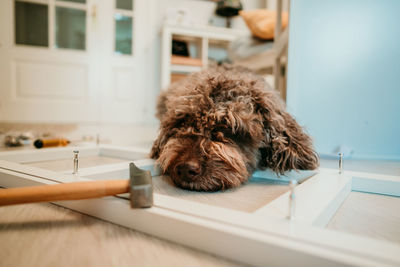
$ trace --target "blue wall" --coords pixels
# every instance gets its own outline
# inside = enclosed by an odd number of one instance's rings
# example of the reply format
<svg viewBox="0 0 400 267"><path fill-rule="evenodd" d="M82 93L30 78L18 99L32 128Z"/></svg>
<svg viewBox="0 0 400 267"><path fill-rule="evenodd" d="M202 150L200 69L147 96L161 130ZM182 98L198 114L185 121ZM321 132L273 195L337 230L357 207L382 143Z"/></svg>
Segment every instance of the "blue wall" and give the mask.
<svg viewBox="0 0 400 267"><path fill-rule="evenodd" d="M287 105L289 110L313 137L318 152L323 155L336 155L341 145L347 154L352 149L352 158L400 159L400 0L332 0L328 1L314 0L293 0L291 4Z"/></svg>

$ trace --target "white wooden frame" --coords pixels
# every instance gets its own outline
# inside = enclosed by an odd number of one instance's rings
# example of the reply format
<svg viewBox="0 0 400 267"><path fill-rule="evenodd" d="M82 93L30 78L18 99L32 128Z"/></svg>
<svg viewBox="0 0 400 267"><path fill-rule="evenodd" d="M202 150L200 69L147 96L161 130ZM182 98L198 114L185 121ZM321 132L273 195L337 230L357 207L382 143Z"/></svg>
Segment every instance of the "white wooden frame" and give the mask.
<svg viewBox="0 0 400 267"><path fill-rule="evenodd" d="M13 44L14 47L21 47L37 49L43 49L53 51L62 51L76 53L83 53L88 51L88 47L90 46L91 38L89 38L91 23L90 18L90 0L85 3L78 3L65 1L49 0L15 0L19 2L24 2L38 4L47 5L48 7L48 46L46 47L43 46L37 47L31 45L19 44L15 44L15 32L14 27L11 29ZM86 18L85 41L85 49L81 50L80 49L62 48L56 47L56 35L55 31L56 23L55 13L57 7L61 7L82 10L86 12ZM15 19L14 15L15 13L15 1L13 0L12 7L13 14L12 16L13 22ZM14 25L13 23L10 25Z"/></svg>
<svg viewBox="0 0 400 267"><path fill-rule="evenodd" d="M84 3L76 3L60 0L2 0L0 4L0 59L1 88L0 93L0 119L4 121L37 122L35 121L58 122L91 122L141 122L145 120L143 116L147 111L143 100L148 97L145 89L150 79L145 76L152 71L146 71L149 54L148 50L150 35L146 31L146 25L152 22L154 0L134 0L134 10L130 12L115 8L115 0L88 0ZM16 2L42 4L48 6L48 46L34 46L15 43L15 6ZM85 50L62 48L55 48L55 31L56 7L63 7L86 11L86 45ZM115 52L115 23L114 14L121 12L132 17L133 21L132 39L132 55L120 55ZM45 78L48 71L51 79L40 78L42 74ZM58 112L47 112L54 109Z"/></svg>
<svg viewBox="0 0 400 267"><path fill-rule="evenodd" d="M296 216L294 220L287 220L289 205L289 193L284 194L253 213L248 213L194 202L154 193L154 207L149 209L131 210L125 196L111 197L89 200L56 202L55 204L69 208L118 224L208 252L245 263L263 266L400 266L400 246L395 243L339 232L322 228L327 223L351 190L395 196L400 196L400 177L396 176L344 171L343 175L332 169L321 169L316 173L298 174L296 178L312 177L301 183L296 190ZM42 184L49 184L96 179L128 177L128 167L126 163L111 164L93 168L81 168L79 177L66 173L58 173L20 164L35 161L71 158L73 148L57 148L46 150L32 151L0 152L0 187L15 187ZM93 147L79 148L81 156L88 155L99 155L123 158L134 161L142 168L151 170L153 175L159 175L159 170L154 161L148 159L134 160L145 156L146 151L138 149L126 149L107 146ZM286 179L277 177L268 172L256 172L253 176L271 179ZM293 178L294 173L288 175Z"/></svg>
<svg viewBox="0 0 400 267"><path fill-rule="evenodd" d="M135 48L135 44L137 41L135 37L136 29L135 30L136 21L135 2L138 0L132 0L133 2L132 10L120 9L117 8L116 5L117 0L113 0L113 6L114 4L113 11L113 39L112 37L113 43L113 54L124 57L134 57L136 54ZM131 54L127 54L117 53L116 50L116 16L118 15L132 18L132 30L131 35L132 39L131 48Z"/></svg>

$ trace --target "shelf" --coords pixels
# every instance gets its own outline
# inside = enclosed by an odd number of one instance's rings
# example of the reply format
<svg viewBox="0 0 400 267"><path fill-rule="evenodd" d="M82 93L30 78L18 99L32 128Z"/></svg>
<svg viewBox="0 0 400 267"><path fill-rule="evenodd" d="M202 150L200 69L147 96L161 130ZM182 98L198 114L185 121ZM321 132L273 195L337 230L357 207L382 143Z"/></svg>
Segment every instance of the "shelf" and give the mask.
<svg viewBox="0 0 400 267"><path fill-rule="evenodd" d="M194 58L186 56L171 55L171 64L174 65L178 65L195 66L199 66L201 67L203 65L202 60L198 58Z"/></svg>
<svg viewBox="0 0 400 267"><path fill-rule="evenodd" d="M250 35L249 31L245 30L241 30L221 27L195 25L191 26L177 25L171 25L165 24L163 27L163 31L168 31L173 34L189 37L194 37L207 38L217 40L233 41L235 39L240 36Z"/></svg>
<svg viewBox="0 0 400 267"><path fill-rule="evenodd" d="M214 48L226 50L231 42L241 36L249 35L249 31L245 31L216 27L191 25L193 26L173 25L164 24L162 32L161 58L161 86L163 89L167 88L170 84L184 77L184 75L200 71L208 66L209 58L215 58L215 55L220 53L215 53ZM172 40L179 40L187 42L190 45L196 47L196 53L189 53L192 57L184 57L171 54L172 50ZM209 46L212 48L209 52Z"/></svg>
<svg viewBox="0 0 400 267"><path fill-rule="evenodd" d="M177 82L178 81L187 77L187 75L189 75L188 73L182 74L184 73L172 73L171 76L171 83Z"/></svg>
<svg viewBox="0 0 400 267"><path fill-rule="evenodd" d="M202 70L202 68L201 66L197 66L179 65L172 65L171 63L171 72L184 73L198 72Z"/></svg>

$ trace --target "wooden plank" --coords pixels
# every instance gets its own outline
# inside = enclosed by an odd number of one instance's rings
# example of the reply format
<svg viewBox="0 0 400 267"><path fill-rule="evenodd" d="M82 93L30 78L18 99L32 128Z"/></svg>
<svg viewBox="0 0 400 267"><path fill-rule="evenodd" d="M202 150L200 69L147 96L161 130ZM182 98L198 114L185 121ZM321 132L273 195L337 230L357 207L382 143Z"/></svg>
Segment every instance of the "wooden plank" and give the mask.
<svg viewBox="0 0 400 267"><path fill-rule="evenodd" d="M203 64L203 68L208 68L208 59L209 43L209 39L207 38L202 38L201 41L201 57Z"/></svg>
<svg viewBox="0 0 400 267"><path fill-rule="evenodd" d="M97 166L88 168L84 168L80 169L78 175L85 178L98 180L105 179L115 179L112 177L118 177L118 179L129 179L129 165L125 162L105 165L101 166ZM142 159L138 160L133 160L134 164L141 169L150 171L152 176L157 176L161 174L161 171L159 166L154 160L150 159Z"/></svg>
<svg viewBox="0 0 400 267"><path fill-rule="evenodd" d="M299 184L300 183L318 173L318 171L314 170L294 171L289 171L287 172L283 175L279 175L272 171L268 169L264 170L258 170L253 173L252 177L257 178L280 181L284 182L288 182L292 180L296 180Z"/></svg>
<svg viewBox="0 0 400 267"><path fill-rule="evenodd" d="M207 26L203 27L199 26L194 27L186 26L181 26L183 25L177 26L166 25L163 27L163 31L169 31L171 34L178 35L197 37L206 38L215 40L232 41L239 37L248 35L248 32L246 31L232 29L228 29L219 27L213 27Z"/></svg>
<svg viewBox="0 0 400 267"><path fill-rule="evenodd" d="M39 162L56 160L71 159L71 167L72 165L73 150L79 150L79 157L101 156L105 157L129 160L131 160L140 165L141 167L152 171L152 175L160 175L160 167L155 165L155 161L150 159L145 159L148 155L148 150L140 147L124 147L109 145L100 145L102 146L90 147L72 147L52 148L40 150L34 150L12 151L0 152L0 160L23 163L35 163L35 165L39 166ZM316 173L316 171L294 171L288 172L284 175L279 175L269 170L259 170L254 173L252 177L256 179L263 179L287 182L294 179L300 182L310 177ZM117 163L115 164L107 164L103 167L100 166L84 168L80 168L80 175L87 176L111 172L124 169L124 163ZM68 174L70 170L62 171L62 173Z"/></svg>
<svg viewBox="0 0 400 267"><path fill-rule="evenodd" d="M320 172L296 187L295 194L295 220L299 222L318 225L322 226L326 224L351 190L351 181L352 177L348 175L338 175L335 170L320 170ZM269 204L259 209L255 213L257 214L282 220L288 217L290 204L290 192L287 192Z"/></svg>
<svg viewBox="0 0 400 267"><path fill-rule="evenodd" d="M95 146L88 147L62 147L39 149L10 151L0 152L0 160L5 160L15 162L24 163L53 160L70 158L72 159L74 150L79 150L80 156L94 156L99 154L99 149Z"/></svg>
<svg viewBox="0 0 400 267"><path fill-rule="evenodd" d="M58 172L62 172L68 174L73 174L73 159L74 158L70 157L66 159L51 160L47 161L43 161L24 163L24 164L35 167L49 170ZM110 165L119 163L124 162L126 164L131 161L124 159L111 157L99 156L79 156L79 169L84 169L93 167L97 166Z"/></svg>
<svg viewBox="0 0 400 267"><path fill-rule="evenodd" d="M172 36L171 29L167 27L163 27L162 31L161 46L161 90L166 90L170 83L171 54L172 48Z"/></svg>
<svg viewBox="0 0 400 267"><path fill-rule="evenodd" d="M89 180L78 176L64 174L38 168L31 166L26 165L22 165L17 163L0 160L0 170L5 171L10 171L24 175L35 177L39 179L49 180L50 184L57 183L63 183L81 181L85 181ZM0 181L3 185L0 184L0 186L7 187L14 187L12 183L16 181L10 181L6 180L7 175L5 178L1 177ZM25 185L30 187L30 184ZM10 182L10 185L7 184Z"/></svg>
<svg viewBox="0 0 400 267"><path fill-rule="evenodd" d="M198 72L202 70L202 68L201 66L197 66L181 65L171 65L171 70L172 72L183 73L187 73Z"/></svg>
<svg viewBox="0 0 400 267"><path fill-rule="evenodd" d="M330 201L318 216L313 222L314 227L315 226L324 227L330 222L332 218L345 200L351 192L352 184L352 180L349 180L336 194Z"/></svg>
<svg viewBox="0 0 400 267"><path fill-rule="evenodd" d="M203 63L202 58L193 58L188 56L184 56L172 55L171 58L171 64L176 65L180 65L199 66L203 66Z"/></svg>
<svg viewBox="0 0 400 267"><path fill-rule="evenodd" d="M99 155L102 156L112 157L116 158L120 158L130 160L134 160L148 158L149 150L147 149L142 148L138 147L124 147L108 145L103 145L99 146Z"/></svg>
<svg viewBox="0 0 400 267"><path fill-rule="evenodd" d="M188 74L178 73L171 73L171 83L173 83L177 82L182 79L186 78Z"/></svg>
<svg viewBox="0 0 400 267"><path fill-rule="evenodd" d="M381 194L400 197L400 177L391 175L385 175L369 173L362 172L346 171L353 177L353 181L352 190L355 191L365 192L368 193Z"/></svg>
<svg viewBox="0 0 400 267"><path fill-rule="evenodd" d="M280 39L275 39L273 48L275 53L275 58L280 58L285 51L288 45L289 32L288 27L282 32L282 33L279 38Z"/></svg>

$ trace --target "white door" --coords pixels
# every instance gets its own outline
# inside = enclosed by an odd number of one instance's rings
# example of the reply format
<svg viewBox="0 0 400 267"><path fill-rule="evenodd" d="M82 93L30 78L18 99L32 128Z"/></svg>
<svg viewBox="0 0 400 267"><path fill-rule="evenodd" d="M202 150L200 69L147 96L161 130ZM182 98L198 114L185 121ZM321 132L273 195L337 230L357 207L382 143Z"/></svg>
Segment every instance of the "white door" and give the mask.
<svg viewBox="0 0 400 267"><path fill-rule="evenodd" d="M102 63L100 66L102 95L101 110L101 121L106 122L137 122L143 120L143 116L145 105L145 89L146 85L145 74L145 69L147 62L144 57L146 53L145 49L146 35L144 27L147 25L148 0L104 0L99 10L98 16L106 19L100 19L98 27L102 30L99 36L99 43L101 43L101 53Z"/></svg>
<svg viewBox="0 0 400 267"><path fill-rule="evenodd" d="M140 19L136 18L136 11L146 1L120 0L0 0L0 121L43 122L124 121L134 121L142 117L143 105L140 101L140 94L143 90L144 77L137 68L137 54L140 54L140 39L137 35L140 31Z"/></svg>

